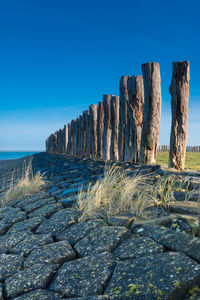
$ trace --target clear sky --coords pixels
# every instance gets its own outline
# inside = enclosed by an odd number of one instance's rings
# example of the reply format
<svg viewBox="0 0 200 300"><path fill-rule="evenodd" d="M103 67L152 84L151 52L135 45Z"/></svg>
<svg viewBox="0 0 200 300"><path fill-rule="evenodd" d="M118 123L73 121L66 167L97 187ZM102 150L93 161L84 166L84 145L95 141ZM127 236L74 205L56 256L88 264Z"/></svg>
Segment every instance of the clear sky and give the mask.
<svg viewBox="0 0 200 300"><path fill-rule="evenodd" d="M71 1L67 0L0 0L0 150L44 150L44 142L47 137L72 119L77 117L90 105L102 100L102 94L119 94L119 80L122 75L141 75L141 63L156 61L160 63L162 84L162 111L160 137L160 144L169 144L171 117L170 96L168 91L172 74L172 61L189 60L191 65L190 97L189 104L189 128L188 145L200 145L200 34L200 2L191 0L146 1L88 0Z"/></svg>

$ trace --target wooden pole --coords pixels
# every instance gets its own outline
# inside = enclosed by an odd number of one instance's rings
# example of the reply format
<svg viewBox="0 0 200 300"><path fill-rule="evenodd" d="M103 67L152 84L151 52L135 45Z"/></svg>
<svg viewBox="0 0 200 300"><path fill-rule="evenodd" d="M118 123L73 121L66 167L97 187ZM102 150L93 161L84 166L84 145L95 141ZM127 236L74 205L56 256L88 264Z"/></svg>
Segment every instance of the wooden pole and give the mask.
<svg viewBox="0 0 200 300"><path fill-rule="evenodd" d="M144 103L143 124L141 141L140 158L140 164L155 164L156 162L157 151L159 139L160 122L161 110L161 85L160 68L159 63L147 63L142 65L143 78L144 82Z"/></svg>
<svg viewBox="0 0 200 300"><path fill-rule="evenodd" d="M90 153L92 158L97 158L97 105L93 104L94 105L90 105L89 109L90 119Z"/></svg>
<svg viewBox="0 0 200 300"><path fill-rule="evenodd" d="M103 96L104 114L104 124L103 141L103 160L110 160L110 155L111 137L111 100L112 95L105 95Z"/></svg>
<svg viewBox="0 0 200 300"><path fill-rule="evenodd" d="M170 144L169 161L169 167L175 168L179 171L184 169L186 149L187 138L188 132L188 112L189 90L190 70L190 66L188 61L181 62L173 62L173 72L172 81L169 89L171 96L172 121L171 126Z"/></svg>
<svg viewBox="0 0 200 300"><path fill-rule="evenodd" d="M103 140L104 122L104 109L103 102L99 102L98 104L97 115L97 156L99 159L103 159Z"/></svg>
<svg viewBox="0 0 200 300"><path fill-rule="evenodd" d="M111 140L110 155L110 159L113 160L117 160L119 159L118 142L118 137L119 119L119 96L112 96L111 99Z"/></svg>

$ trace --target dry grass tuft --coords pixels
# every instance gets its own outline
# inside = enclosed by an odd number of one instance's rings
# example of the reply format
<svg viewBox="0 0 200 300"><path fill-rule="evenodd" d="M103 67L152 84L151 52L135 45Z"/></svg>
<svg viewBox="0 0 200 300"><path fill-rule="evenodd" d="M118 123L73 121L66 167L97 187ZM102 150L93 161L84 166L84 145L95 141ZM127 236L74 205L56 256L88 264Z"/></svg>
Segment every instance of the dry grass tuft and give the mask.
<svg viewBox="0 0 200 300"><path fill-rule="evenodd" d="M32 169L32 158L25 169L23 170L23 174L21 175L19 180L15 183L11 183L9 188L5 193L3 197L3 199L1 199L1 204L20 198L39 192L41 188L45 183L44 176L44 174L37 173L36 175L33 174Z"/></svg>
<svg viewBox="0 0 200 300"><path fill-rule="evenodd" d="M101 212L107 217L114 216L125 213L131 213L138 217L144 217L147 210L147 208L154 206L164 207L166 211L169 207L171 201L175 201L174 195L174 191L185 191L185 201L189 200L192 191L189 188L189 181L183 180L179 180L172 176L159 176L152 177L151 174L145 176L143 175L137 175L133 177L128 176L126 171L115 166L108 167L105 171L104 177L98 180L93 186L89 186L87 193L80 192L78 196L78 204L79 208L82 212L82 218L83 220L94 216Z"/></svg>
<svg viewBox="0 0 200 300"><path fill-rule="evenodd" d="M128 213L133 212L136 216L141 216L143 212L147 207L151 206L156 202L149 198L146 192L145 176L137 175L134 177L129 177L126 171L114 166L111 167L108 167L105 171L104 177L98 180L93 186L89 186L87 194L80 192L78 196L78 204L79 208L82 212L82 216L81 219L86 219L90 217L94 216L99 209L103 210L108 217L122 213Z"/></svg>

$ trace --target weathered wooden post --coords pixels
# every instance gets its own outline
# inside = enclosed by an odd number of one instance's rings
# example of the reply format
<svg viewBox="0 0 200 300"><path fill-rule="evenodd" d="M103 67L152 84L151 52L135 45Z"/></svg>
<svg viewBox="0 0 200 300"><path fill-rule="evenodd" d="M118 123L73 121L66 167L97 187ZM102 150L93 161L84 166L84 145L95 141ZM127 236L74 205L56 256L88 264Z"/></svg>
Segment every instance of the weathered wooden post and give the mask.
<svg viewBox="0 0 200 300"><path fill-rule="evenodd" d="M64 125L64 132L63 130L64 136L64 146L63 153L66 154L67 154L68 139L68 125Z"/></svg>
<svg viewBox="0 0 200 300"><path fill-rule="evenodd" d="M57 134L55 133L53 134L51 134L47 140L46 143L46 150L47 152L51 152L56 153L57 151Z"/></svg>
<svg viewBox="0 0 200 300"><path fill-rule="evenodd" d="M72 140L71 149L71 155L74 156L75 154L75 120L72 120L71 123L71 136Z"/></svg>
<svg viewBox="0 0 200 300"><path fill-rule="evenodd" d="M184 169L186 149L187 138L188 132L188 112L189 90L190 70L189 61L185 61L181 62L173 62L173 72L172 81L169 89L171 96L172 121L171 126L170 144L169 159L169 167L173 167L180 171Z"/></svg>
<svg viewBox="0 0 200 300"><path fill-rule="evenodd" d="M119 119L119 96L112 96L111 99L111 140L110 155L110 159L113 160L118 160L119 156L118 145L118 137Z"/></svg>
<svg viewBox="0 0 200 300"><path fill-rule="evenodd" d="M78 118L80 118L80 124L79 139L79 157L83 157L83 151L84 135L83 121L83 117L82 115Z"/></svg>
<svg viewBox="0 0 200 300"><path fill-rule="evenodd" d="M61 129L60 130L60 153L64 154L65 144L65 128Z"/></svg>
<svg viewBox="0 0 200 300"><path fill-rule="evenodd" d="M87 111L83 111L83 157L86 157L86 117Z"/></svg>
<svg viewBox="0 0 200 300"><path fill-rule="evenodd" d="M67 155L70 156L71 156L72 141L71 138L71 123L68 123L68 138L67 151Z"/></svg>
<svg viewBox="0 0 200 300"><path fill-rule="evenodd" d="M49 152L50 150L50 136L46 139L45 143L46 147L46 152Z"/></svg>
<svg viewBox="0 0 200 300"><path fill-rule="evenodd" d="M75 134L74 139L74 156L77 156L78 144L78 117L75 121L74 126L75 124L75 129L74 136Z"/></svg>
<svg viewBox="0 0 200 300"><path fill-rule="evenodd" d="M141 140L141 137L143 118L144 93L143 78L142 76L129 76L129 77L127 81L127 117L130 130L129 135L129 139L128 141L130 149L129 150L130 161L133 163L137 163L139 160L139 156Z"/></svg>
<svg viewBox="0 0 200 300"><path fill-rule="evenodd" d="M93 104L89 106L90 123L90 156L93 158L97 158L97 105Z"/></svg>
<svg viewBox="0 0 200 300"><path fill-rule="evenodd" d="M83 112L84 124L84 129L85 133L84 140L84 149L85 157L89 158L90 156L90 126L89 115L89 111L87 110Z"/></svg>
<svg viewBox="0 0 200 300"><path fill-rule="evenodd" d="M125 98L126 92L125 88L126 84L126 77L128 76L122 76L120 80L120 94L119 113L119 133L118 137L119 159L120 161L124 161L125 149L125 131L127 127L127 111L126 96Z"/></svg>
<svg viewBox="0 0 200 300"><path fill-rule="evenodd" d="M103 160L110 160L110 155L111 137L111 99L112 95L103 95L104 116L104 124L103 141Z"/></svg>
<svg viewBox="0 0 200 300"><path fill-rule="evenodd" d="M79 138L80 136L79 137L80 131L80 118L79 116L76 120L76 156L80 157L79 156L79 152L80 142Z"/></svg>
<svg viewBox="0 0 200 300"><path fill-rule="evenodd" d="M97 155L99 159L103 159L103 140L104 122L104 109L103 102L99 102L98 104L97 115Z"/></svg>
<svg viewBox="0 0 200 300"><path fill-rule="evenodd" d="M144 103L143 124L141 141L140 158L140 164L155 164L156 162L157 150L159 138L160 123L161 107L161 85L160 68L159 63L147 63L142 65L143 78L144 82Z"/></svg>
<svg viewBox="0 0 200 300"><path fill-rule="evenodd" d="M60 153L58 154L62 153L62 133L60 128L56 133L57 135L57 153Z"/></svg>
<svg viewBox="0 0 200 300"><path fill-rule="evenodd" d="M144 93L143 80L143 76L122 76L120 83L120 99L121 107L124 107L120 113L123 114L122 120L124 121L124 141L123 139L124 147L123 151L124 153L124 161L130 161L136 164L139 160L140 145L141 141L141 136L143 117Z"/></svg>

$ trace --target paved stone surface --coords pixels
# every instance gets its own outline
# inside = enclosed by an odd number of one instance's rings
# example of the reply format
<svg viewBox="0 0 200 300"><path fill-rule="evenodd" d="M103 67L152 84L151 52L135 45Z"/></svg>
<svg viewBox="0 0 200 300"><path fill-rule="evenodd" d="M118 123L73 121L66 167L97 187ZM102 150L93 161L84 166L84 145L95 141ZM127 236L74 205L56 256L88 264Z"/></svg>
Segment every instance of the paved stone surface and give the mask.
<svg viewBox="0 0 200 300"><path fill-rule="evenodd" d="M15 297L20 295L23 293L30 291L34 289L45 288L47 287L50 280L53 276L54 275L57 268L57 265L53 264L35 264L35 265L29 268L19 272L5 280L5 293L6 297Z"/></svg>
<svg viewBox="0 0 200 300"><path fill-rule="evenodd" d="M175 184L179 187L180 181L188 183L174 194L177 199L176 203L171 203L171 212L160 207L145 210L145 217L136 219L133 213L122 214L107 218L105 213L94 216L92 219L79 222L80 212L77 207L77 194L82 185L87 186L88 182L94 183L103 175L105 163L100 161L81 159L46 153L40 153L33 156L33 172L45 172L48 181L43 190L36 194L17 199L3 204L0 208L0 300L22 299L53 299L101 300L126 299L173 299L199 299L198 285L200 286L199 270L200 256L200 240L192 235L197 235L198 223L197 203L200 184L200 173L164 171L157 166L134 166L118 163L119 166L127 170L129 176L134 176L140 173L152 175L146 183L152 185L165 174L175 176ZM9 177L12 173L16 176L14 168L22 168L25 160L21 159L14 163L0 164L0 198L11 182ZM6 177L6 184L1 181L1 171ZM186 194L188 201L182 201Z"/></svg>
<svg viewBox="0 0 200 300"><path fill-rule="evenodd" d="M79 259L63 264L61 268L59 269L50 286L51 290L62 293L65 297L80 296L88 296L103 293L104 288L114 268L114 261L112 255L107 252L102 253L93 256L88 256L84 258Z"/></svg>
<svg viewBox="0 0 200 300"><path fill-rule="evenodd" d="M178 253L168 252L127 261L119 262L105 291L105 293L109 296L111 300L116 299L130 300L135 299L143 299L147 300L152 299L182 299L184 296L187 290L200 280L200 265L196 263L186 255Z"/></svg>
<svg viewBox="0 0 200 300"><path fill-rule="evenodd" d="M187 294L184 298L184 300L199 300L200 298L200 288L198 286L194 286L190 289L189 290Z"/></svg>
<svg viewBox="0 0 200 300"><path fill-rule="evenodd" d="M61 298L61 297L58 293L54 293L54 292L42 289L37 289L39 290L32 291L16 298L13 299L18 300L50 300L60 300Z"/></svg>
<svg viewBox="0 0 200 300"><path fill-rule="evenodd" d="M23 204L23 205L19 206L28 213L30 213L40 208L46 204L47 205L55 203L55 200L53 198L49 198L45 199L45 198L43 199L39 199L39 200L28 203L27 204L25 200Z"/></svg>
<svg viewBox="0 0 200 300"><path fill-rule="evenodd" d="M23 260L23 256L6 254L1 254L0 257L0 281L4 280L7 277L17 272L22 269Z"/></svg>
<svg viewBox="0 0 200 300"><path fill-rule="evenodd" d="M105 222L102 220L88 220L90 221L81 222L73 224L59 235L56 237L58 241L59 240L68 240L70 244L74 244L91 232L93 230L99 227L101 227L105 225Z"/></svg>
<svg viewBox="0 0 200 300"><path fill-rule="evenodd" d="M52 235L48 233L49 234L26 235L28 236L24 237L22 241L20 242L10 250L11 253L22 254L25 256L26 256L32 251L36 248L38 248L46 244L52 243L53 241Z"/></svg>
<svg viewBox="0 0 200 300"><path fill-rule="evenodd" d="M131 238L126 240L121 243L118 247L114 249L113 253L116 258L120 260L124 260L133 258L137 258L142 256L146 256L159 253L165 251L165 248L161 245L152 240L153 239L142 237L133 237Z"/></svg>
<svg viewBox="0 0 200 300"><path fill-rule="evenodd" d="M63 208L63 207L60 203L56 203L54 204L47 204L38 209L34 211L28 215L30 217L28 218L36 217L40 217L38 216L42 217L43 216L48 218L49 217L54 213L59 210Z"/></svg>
<svg viewBox="0 0 200 300"><path fill-rule="evenodd" d="M3 285L4 284L0 283L0 300L3 300Z"/></svg>
<svg viewBox="0 0 200 300"><path fill-rule="evenodd" d="M78 221L78 218L79 214L77 210L73 209L67 209L67 208L59 211L52 215L49 219L42 223L36 231L36 233L49 233L49 232L54 236L55 236L61 233L61 232L72 224Z"/></svg>
<svg viewBox="0 0 200 300"><path fill-rule="evenodd" d="M181 214L185 214L198 215L198 203L193 201L186 201L184 202L178 202L180 203L174 202L170 203L170 208L169 208L171 212Z"/></svg>
<svg viewBox="0 0 200 300"><path fill-rule="evenodd" d="M22 231L26 230L35 231L39 225L43 222L44 222L45 219L46 218L38 216L40 217L36 217L20 222L18 222L11 227L8 231L9 235L11 233L19 232L17 231Z"/></svg>
<svg viewBox="0 0 200 300"><path fill-rule="evenodd" d="M176 232L170 229L152 224L146 224L142 226L140 226L135 228L134 232L140 235L148 237L154 240L162 245L167 248L171 250L184 253L191 257L195 260L199 262L200 262L200 239L195 237L192 238L190 235L179 232Z"/></svg>
<svg viewBox="0 0 200 300"><path fill-rule="evenodd" d="M99 296L92 296L82 297L70 298L66 298L69 300L109 300L109 298L110 297L101 295Z"/></svg>
<svg viewBox="0 0 200 300"><path fill-rule="evenodd" d="M74 248L79 255L81 257L100 252L108 251L112 251L118 244L121 240L128 238L131 234L130 231L123 227L110 227L106 226L106 227L97 228L90 233L84 238L82 239L74 245Z"/></svg>
<svg viewBox="0 0 200 300"><path fill-rule="evenodd" d="M8 252L15 246L20 242L25 239L29 237L30 236L30 232L24 231L20 232L14 233L13 234L9 234L2 236L0 236L0 253L6 253Z"/></svg>
<svg viewBox="0 0 200 300"><path fill-rule="evenodd" d="M45 245L32 251L30 255L28 255L28 256L24 262L25 269L35 264L36 263L62 263L69 260L73 260L76 256L76 255L71 246L67 241L62 241L60 242L53 243L46 245Z"/></svg>

